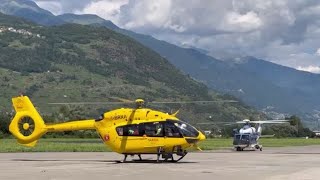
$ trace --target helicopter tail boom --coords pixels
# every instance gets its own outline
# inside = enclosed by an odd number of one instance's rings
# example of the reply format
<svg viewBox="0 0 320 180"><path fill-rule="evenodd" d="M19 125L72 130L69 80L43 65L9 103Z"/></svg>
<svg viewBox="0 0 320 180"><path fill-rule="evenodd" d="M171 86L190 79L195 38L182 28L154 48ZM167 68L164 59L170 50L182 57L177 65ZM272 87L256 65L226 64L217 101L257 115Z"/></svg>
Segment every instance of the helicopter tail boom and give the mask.
<svg viewBox="0 0 320 180"><path fill-rule="evenodd" d="M91 120L82 120L69 122L63 123L61 123L49 125L46 126L47 131L52 132L67 131L80 130L84 130L95 129L95 120L93 119Z"/></svg>

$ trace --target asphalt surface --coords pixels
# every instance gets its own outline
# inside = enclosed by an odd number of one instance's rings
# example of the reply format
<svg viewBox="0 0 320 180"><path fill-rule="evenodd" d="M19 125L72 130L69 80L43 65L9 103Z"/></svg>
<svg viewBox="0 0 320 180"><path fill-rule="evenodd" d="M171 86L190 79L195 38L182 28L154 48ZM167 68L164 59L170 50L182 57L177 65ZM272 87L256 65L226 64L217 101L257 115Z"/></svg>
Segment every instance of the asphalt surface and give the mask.
<svg viewBox="0 0 320 180"><path fill-rule="evenodd" d="M155 163L156 156L141 156L146 159L142 161L130 161L132 157L128 157L129 162L120 164L119 160L122 160L123 156L115 153L78 152L44 153L0 153L0 180L8 179L12 180L17 179L22 180L37 179L54 180L74 179L78 180L87 179L95 180L100 179L115 179L164 180L175 179L173 180L204 179L216 179L220 180L227 179L234 179L239 180L243 179L274 180L299 180L320 179L320 146L307 146L305 147L266 148L262 151L248 151L238 152L230 150L220 150L220 151L189 153L184 159L177 163ZM133 159L137 159L136 155Z"/></svg>

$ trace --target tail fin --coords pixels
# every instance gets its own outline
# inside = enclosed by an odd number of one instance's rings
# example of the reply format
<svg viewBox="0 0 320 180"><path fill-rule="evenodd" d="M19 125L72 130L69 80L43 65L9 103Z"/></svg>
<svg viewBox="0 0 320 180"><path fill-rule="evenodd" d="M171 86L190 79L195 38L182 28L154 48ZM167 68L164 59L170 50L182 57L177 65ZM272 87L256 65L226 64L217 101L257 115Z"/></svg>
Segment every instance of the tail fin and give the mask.
<svg viewBox="0 0 320 180"><path fill-rule="evenodd" d="M9 130L17 139L20 144L31 147L35 146L35 145L37 141L41 136L47 132L46 126L42 118L35 108L30 100L27 96L22 96L18 97L12 98L13 105L16 112L16 114L12 120L9 126Z"/></svg>

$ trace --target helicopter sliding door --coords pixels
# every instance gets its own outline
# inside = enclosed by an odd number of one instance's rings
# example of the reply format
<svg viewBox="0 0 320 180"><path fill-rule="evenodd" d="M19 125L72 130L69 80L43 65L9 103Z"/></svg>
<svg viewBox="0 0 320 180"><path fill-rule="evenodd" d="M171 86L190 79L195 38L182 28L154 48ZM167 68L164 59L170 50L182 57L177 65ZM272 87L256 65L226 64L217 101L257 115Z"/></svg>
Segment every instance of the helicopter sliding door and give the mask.
<svg viewBox="0 0 320 180"><path fill-rule="evenodd" d="M141 152L146 153L157 153L158 148L160 147L164 147L164 127L163 122L147 122L149 123L129 124L131 125L120 126L116 128L116 131L119 136L120 140L119 149L120 147L121 152L131 153L135 153L140 154Z"/></svg>
<svg viewBox="0 0 320 180"><path fill-rule="evenodd" d="M164 124L164 130L165 134L164 138L166 146L165 148L167 152L168 152L172 151L175 146L179 145L186 144L186 142L178 128L174 123L173 121L167 120Z"/></svg>
<svg viewBox="0 0 320 180"><path fill-rule="evenodd" d="M147 140L146 141L144 145L144 151L150 153L154 153L158 151L158 148L163 147L164 147L165 144L164 139L164 126L163 122L147 122L149 123L144 123L140 124L140 127L143 133L143 137Z"/></svg>
<svg viewBox="0 0 320 180"><path fill-rule="evenodd" d="M138 124L129 124L131 125L120 126L116 128L116 131L119 137L119 141L120 143L118 146L120 150L120 152L131 152L133 153L140 150L139 146L136 145L138 144L142 144L144 140L143 135L140 129L140 125Z"/></svg>

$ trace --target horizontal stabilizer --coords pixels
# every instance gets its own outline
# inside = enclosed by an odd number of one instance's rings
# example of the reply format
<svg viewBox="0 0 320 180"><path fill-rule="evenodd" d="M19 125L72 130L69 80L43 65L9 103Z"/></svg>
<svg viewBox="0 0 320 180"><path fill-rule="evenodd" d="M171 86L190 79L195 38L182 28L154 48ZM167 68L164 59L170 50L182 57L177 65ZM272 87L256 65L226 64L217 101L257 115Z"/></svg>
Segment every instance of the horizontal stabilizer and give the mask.
<svg viewBox="0 0 320 180"><path fill-rule="evenodd" d="M19 142L19 140L17 140L18 143L24 146L29 147L34 147L36 145L37 141L37 140L30 143Z"/></svg>

